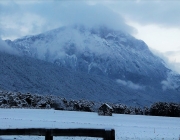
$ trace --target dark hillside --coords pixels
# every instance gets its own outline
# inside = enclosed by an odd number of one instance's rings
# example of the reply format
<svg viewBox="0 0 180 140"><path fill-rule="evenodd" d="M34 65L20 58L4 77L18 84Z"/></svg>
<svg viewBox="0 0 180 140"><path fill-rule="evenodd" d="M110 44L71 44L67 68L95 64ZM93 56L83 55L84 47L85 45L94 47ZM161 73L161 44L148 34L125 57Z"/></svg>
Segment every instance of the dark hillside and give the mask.
<svg viewBox="0 0 180 140"><path fill-rule="evenodd" d="M23 57L11 55L4 53L0 53L0 89L5 90L15 91L36 93L41 94L46 94L50 95L51 94L56 95L70 99L87 99L93 101L98 101L118 103L118 102L123 103L129 105L136 105L141 106L148 105L154 102L159 101L172 101L179 102L180 96L177 94L171 94L169 93L159 94L157 90L156 97L155 94L151 94L151 89L146 94L145 90L134 90L125 86L119 84L111 79L95 75L91 75L81 72L75 72L70 70L53 64L48 62L27 57Z"/></svg>

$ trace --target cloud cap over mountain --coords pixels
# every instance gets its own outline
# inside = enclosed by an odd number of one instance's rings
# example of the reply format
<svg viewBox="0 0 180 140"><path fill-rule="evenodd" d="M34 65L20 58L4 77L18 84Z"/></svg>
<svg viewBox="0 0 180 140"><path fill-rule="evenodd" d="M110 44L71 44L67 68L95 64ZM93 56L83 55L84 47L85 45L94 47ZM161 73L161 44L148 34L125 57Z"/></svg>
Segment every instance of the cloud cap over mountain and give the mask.
<svg viewBox="0 0 180 140"><path fill-rule="evenodd" d="M1 36L7 38L5 37L11 36L11 38L15 38L15 36L23 36L29 34L36 34L48 30L62 26L66 25L79 24L83 24L90 27L98 25L103 25L108 26L112 28L122 30L130 33L135 31L133 28L125 23L125 19L120 15L106 6L101 4L92 4L88 2L78 1L31 1L27 2L19 1L9 1L0 3L1 13L1 23L0 21L1 26L0 30L2 31Z"/></svg>

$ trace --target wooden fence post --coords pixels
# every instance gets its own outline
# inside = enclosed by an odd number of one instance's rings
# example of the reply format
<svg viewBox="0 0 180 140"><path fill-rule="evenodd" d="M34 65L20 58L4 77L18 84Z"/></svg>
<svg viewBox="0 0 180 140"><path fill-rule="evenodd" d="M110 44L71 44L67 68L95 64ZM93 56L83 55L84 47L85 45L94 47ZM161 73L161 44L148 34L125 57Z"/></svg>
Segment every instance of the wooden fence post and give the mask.
<svg viewBox="0 0 180 140"><path fill-rule="evenodd" d="M45 138L45 140L53 140L53 136L51 135L51 131L47 130L49 131L46 131Z"/></svg>
<svg viewBox="0 0 180 140"><path fill-rule="evenodd" d="M115 140L115 130L113 128L111 131L111 140Z"/></svg>
<svg viewBox="0 0 180 140"><path fill-rule="evenodd" d="M104 140L115 140L115 130L113 129L109 130L105 130L105 136Z"/></svg>

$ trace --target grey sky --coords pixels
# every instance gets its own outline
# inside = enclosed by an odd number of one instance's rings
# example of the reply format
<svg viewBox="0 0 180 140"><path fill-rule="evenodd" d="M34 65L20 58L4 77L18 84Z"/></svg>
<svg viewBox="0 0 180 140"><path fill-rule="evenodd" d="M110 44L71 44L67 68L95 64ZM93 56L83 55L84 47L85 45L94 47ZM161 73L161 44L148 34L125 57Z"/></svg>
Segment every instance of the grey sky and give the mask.
<svg viewBox="0 0 180 140"><path fill-rule="evenodd" d="M120 14L125 17L137 22L141 24L158 24L165 27L176 27L180 28L180 17L179 19L180 11L180 1L178 0L145 0L135 1L131 0L124 2L126 1L120 0L122 1L114 1L109 3L110 7L113 9L114 9Z"/></svg>
<svg viewBox="0 0 180 140"><path fill-rule="evenodd" d="M60 26L72 24L84 24L87 26L101 25L103 24L112 28L123 30L129 32L133 32L133 28L126 24L123 17L106 6L102 4L98 3L94 5L89 4L88 2L76 1L49 1L44 2L32 1L32 3L21 3L21 1L8 2L1 5L1 37L7 38L10 36L15 37L11 34L15 34L18 36L22 36L24 31L24 35L28 34L32 34L59 27ZM13 26L12 24L13 21Z"/></svg>
<svg viewBox="0 0 180 140"><path fill-rule="evenodd" d="M95 25L102 24L123 30L127 31L131 33L136 31L136 29L127 25L126 23L128 19L129 20L136 22L142 25L156 24L159 26L166 28L180 28L180 17L179 19L180 11L180 2L177 0L125 0L116 1L118 0L105 1L97 0L86 1L78 0L80 1L50 0L43 1L37 0L29 0L25 1L21 0L2 0L0 3L0 25L1 37L8 38L9 35L13 38L21 36L28 34L32 34L45 31L54 28L64 25L72 24L77 23L85 24L89 26Z"/></svg>
<svg viewBox="0 0 180 140"><path fill-rule="evenodd" d="M18 55L17 51L11 47L9 46L0 38L0 51L3 52L8 52L10 54L14 54Z"/></svg>

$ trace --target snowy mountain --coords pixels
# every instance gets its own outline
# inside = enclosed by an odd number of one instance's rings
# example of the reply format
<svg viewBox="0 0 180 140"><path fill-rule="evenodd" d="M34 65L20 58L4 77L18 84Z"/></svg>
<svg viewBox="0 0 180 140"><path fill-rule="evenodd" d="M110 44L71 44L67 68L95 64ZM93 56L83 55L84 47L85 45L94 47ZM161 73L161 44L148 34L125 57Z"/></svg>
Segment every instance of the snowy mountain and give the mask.
<svg viewBox="0 0 180 140"><path fill-rule="evenodd" d="M66 27L60 28L43 33L38 35L32 36L28 36L18 39L14 41L5 41L10 45L16 48L19 52L21 54L44 60L55 63L62 66L72 69L76 71L81 71L86 72L92 74L104 75L113 79L119 79L125 81L130 81L137 84L144 85L148 84L153 86L159 84L162 80L166 79L168 70L164 65L162 60L151 53L146 44L142 41L136 39L128 34L119 31L115 31L104 27L98 27L89 29L82 26L74 26L70 27Z"/></svg>
<svg viewBox="0 0 180 140"><path fill-rule="evenodd" d="M178 83L180 80L179 75L175 76L170 69L166 68L163 61L158 57L152 54L147 45L142 40L138 40L128 34L118 31L112 30L104 26L91 28L87 28L83 26L75 25L77 26L64 27L52 30L38 35L28 36L12 41L6 39L6 43L17 50L20 55L31 61L31 65L35 64L35 70L38 71L43 70L41 80L37 85L41 87L38 91L37 88L33 87L37 91L45 92L42 89L46 88L45 93L48 93L47 87L43 87L44 77L51 74L53 78L49 77L45 79L46 83L49 79L53 80L57 78L66 77L60 83L65 87L63 91L68 94L62 94L70 97L75 87L77 94L76 93L72 96L78 98L82 97L89 98L91 93L91 99L116 102L121 101L128 103L144 105L157 101L171 101L180 102L180 95L179 91L180 89ZM56 76L52 75L50 67L56 67ZM46 67L38 60L32 58L37 58L42 60L43 64L48 65L49 69L45 71ZM66 75L62 75L60 69L57 68L60 68L67 72ZM64 85L65 79L69 79L70 84ZM33 78L30 84L36 83L36 77ZM49 92L52 93L58 93L61 88L57 88L56 92ZM27 66L26 62L23 62L24 65L33 71L34 70ZM76 75L72 84L71 80L74 74ZM57 86L60 81L52 82ZM19 63L27 60L19 60L22 58L18 58ZM25 76L27 77L31 77L31 72ZM176 80L172 80L174 76L176 77ZM26 90L32 89L28 87ZM102 96L101 93L105 93Z"/></svg>

